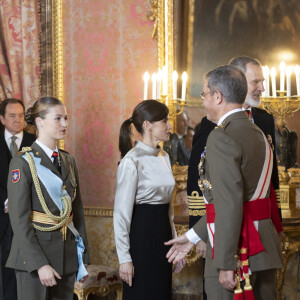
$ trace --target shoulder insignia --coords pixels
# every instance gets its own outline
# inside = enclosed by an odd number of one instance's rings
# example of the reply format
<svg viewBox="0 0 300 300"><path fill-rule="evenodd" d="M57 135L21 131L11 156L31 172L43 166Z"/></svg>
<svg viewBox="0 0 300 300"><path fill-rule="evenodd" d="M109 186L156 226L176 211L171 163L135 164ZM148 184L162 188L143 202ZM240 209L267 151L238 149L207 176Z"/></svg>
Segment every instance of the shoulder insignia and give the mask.
<svg viewBox="0 0 300 300"><path fill-rule="evenodd" d="M70 153L62 149L59 149L60 152L61 150L61 152L69 154Z"/></svg>
<svg viewBox="0 0 300 300"><path fill-rule="evenodd" d="M12 170L12 181L13 183L17 183L20 179L20 169L14 169L16 170Z"/></svg>

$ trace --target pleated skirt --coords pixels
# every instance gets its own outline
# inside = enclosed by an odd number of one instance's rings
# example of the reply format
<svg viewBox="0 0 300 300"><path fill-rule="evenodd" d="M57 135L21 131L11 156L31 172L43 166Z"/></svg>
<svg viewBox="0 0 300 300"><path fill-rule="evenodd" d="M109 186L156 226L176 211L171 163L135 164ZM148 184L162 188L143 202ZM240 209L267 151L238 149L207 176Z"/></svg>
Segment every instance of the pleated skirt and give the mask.
<svg viewBox="0 0 300 300"><path fill-rule="evenodd" d="M170 247L163 244L172 238L172 233L168 214L169 208L169 204L154 205L148 204L141 204L134 207L130 233L130 253L132 258L134 269L134 275L132 287L128 287L127 283L123 283L123 300L171 300L172 278L172 264L168 263L166 255Z"/></svg>

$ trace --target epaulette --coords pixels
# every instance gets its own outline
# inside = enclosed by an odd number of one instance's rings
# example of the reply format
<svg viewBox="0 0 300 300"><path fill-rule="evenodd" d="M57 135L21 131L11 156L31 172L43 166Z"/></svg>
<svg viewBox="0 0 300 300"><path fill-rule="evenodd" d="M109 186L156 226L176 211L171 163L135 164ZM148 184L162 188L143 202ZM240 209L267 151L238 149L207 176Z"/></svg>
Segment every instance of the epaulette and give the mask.
<svg viewBox="0 0 300 300"><path fill-rule="evenodd" d="M18 151L16 154L16 156L21 156L26 153L23 151Z"/></svg>
<svg viewBox="0 0 300 300"><path fill-rule="evenodd" d="M65 150L61 149L59 149L59 151L69 154L71 154Z"/></svg>
<svg viewBox="0 0 300 300"><path fill-rule="evenodd" d="M22 150L16 153L16 155L21 156L25 154L27 152L32 152L32 148L30 147L22 147Z"/></svg>

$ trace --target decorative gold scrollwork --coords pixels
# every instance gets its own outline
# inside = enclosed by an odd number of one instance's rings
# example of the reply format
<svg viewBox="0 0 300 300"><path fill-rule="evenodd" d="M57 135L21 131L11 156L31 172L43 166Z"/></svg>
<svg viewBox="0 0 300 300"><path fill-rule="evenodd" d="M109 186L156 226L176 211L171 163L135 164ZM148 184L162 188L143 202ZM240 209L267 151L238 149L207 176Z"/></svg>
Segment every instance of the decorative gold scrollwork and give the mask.
<svg viewBox="0 0 300 300"><path fill-rule="evenodd" d="M152 34L152 38L157 39L158 37L158 18L158 0L150 0L150 3L151 9L147 14L147 19L151 21L154 21L154 26Z"/></svg>

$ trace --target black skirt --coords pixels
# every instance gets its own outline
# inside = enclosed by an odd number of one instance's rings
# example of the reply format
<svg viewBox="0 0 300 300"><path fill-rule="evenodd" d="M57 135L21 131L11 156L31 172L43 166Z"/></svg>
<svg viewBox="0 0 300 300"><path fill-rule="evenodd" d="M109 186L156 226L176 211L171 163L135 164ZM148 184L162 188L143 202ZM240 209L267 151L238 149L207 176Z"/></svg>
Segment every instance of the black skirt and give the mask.
<svg viewBox="0 0 300 300"><path fill-rule="evenodd" d="M123 300L171 300L172 278L172 264L168 263L166 255L170 247L163 244L172 238L172 233L169 218L169 204L154 205L146 204L141 204L134 207L130 233L130 252L134 268L134 275L132 287L128 287L127 283L123 283Z"/></svg>

